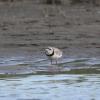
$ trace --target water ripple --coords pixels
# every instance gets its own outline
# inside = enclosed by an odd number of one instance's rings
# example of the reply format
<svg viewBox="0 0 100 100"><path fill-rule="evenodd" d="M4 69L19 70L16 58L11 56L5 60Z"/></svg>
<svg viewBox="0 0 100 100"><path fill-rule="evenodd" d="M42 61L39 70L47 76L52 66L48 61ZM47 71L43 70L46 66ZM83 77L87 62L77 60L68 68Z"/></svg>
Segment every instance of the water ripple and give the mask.
<svg viewBox="0 0 100 100"><path fill-rule="evenodd" d="M44 58L34 57L12 57L8 58L0 58L0 73L3 74L7 75L11 74L14 75L18 74L16 75L23 74L48 74L52 73L50 74L61 73L70 73L68 74L72 73L76 74L81 73L85 74L94 73L100 73L100 59L94 58L69 58L65 57L61 59L58 61L59 63L58 65L52 64L54 65L51 65L49 60Z"/></svg>
<svg viewBox="0 0 100 100"><path fill-rule="evenodd" d="M58 74L56 75L33 75L25 77L15 77L9 78L2 80L0 80L0 98L1 100L5 100L9 98L9 99L14 100L48 100L66 100L66 97L69 100L73 100L75 97L78 100L79 100L84 97L85 97L85 100L92 100L94 98L95 100L99 100L100 82L100 75L96 74L88 75L89 74L81 75L74 75Z"/></svg>

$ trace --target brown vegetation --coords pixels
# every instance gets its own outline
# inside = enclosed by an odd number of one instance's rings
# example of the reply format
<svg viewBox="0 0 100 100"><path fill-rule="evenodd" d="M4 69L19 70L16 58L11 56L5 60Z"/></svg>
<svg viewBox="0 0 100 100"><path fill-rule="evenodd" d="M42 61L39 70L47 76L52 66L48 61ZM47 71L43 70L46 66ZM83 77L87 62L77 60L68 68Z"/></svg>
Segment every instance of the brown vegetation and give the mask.
<svg viewBox="0 0 100 100"><path fill-rule="evenodd" d="M84 4L88 3L87 4L100 5L100 0L71 0L71 3L75 4L76 3L86 3Z"/></svg>
<svg viewBox="0 0 100 100"><path fill-rule="evenodd" d="M61 4L61 0L45 0L45 3L50 4Z"/></svg>
<svg viewBox="0 0 100 100"><path fill-rule="evenodd" d="M37 2L37 1L41 3L42 2L48 4L61 4L64 3L62 4L67 3L74 4L83 3L87 4L100 5L100 0L29 0L33 2ZM12 2L17 1L15 2L20 1L28 1L26 0L0 0L2 2Z"/></svg>

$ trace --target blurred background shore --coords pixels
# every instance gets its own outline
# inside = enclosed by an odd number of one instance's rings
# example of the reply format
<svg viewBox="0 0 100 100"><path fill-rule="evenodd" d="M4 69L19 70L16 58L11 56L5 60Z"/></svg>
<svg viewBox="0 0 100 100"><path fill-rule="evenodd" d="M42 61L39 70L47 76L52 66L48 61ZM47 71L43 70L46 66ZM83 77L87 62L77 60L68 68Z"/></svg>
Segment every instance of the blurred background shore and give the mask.
<svg viewBox="0 0 100 100"><path fill-rule="evenodd" d="M99 5L100 1L92 0L90 3L90 0L75 0L78 2L76 2L69 0L62 0L56 4L56 0L55 1L53 5L52 2L48 2L45 0L0 0L0 55L9 55L14 54L18 55L23 54L32 54L42 52L45 47L49 46L53 46L58 47L62 49L66 55L76 55L89 57L90 56L96 57L94 56L100 56L100 7Z"/></svg>

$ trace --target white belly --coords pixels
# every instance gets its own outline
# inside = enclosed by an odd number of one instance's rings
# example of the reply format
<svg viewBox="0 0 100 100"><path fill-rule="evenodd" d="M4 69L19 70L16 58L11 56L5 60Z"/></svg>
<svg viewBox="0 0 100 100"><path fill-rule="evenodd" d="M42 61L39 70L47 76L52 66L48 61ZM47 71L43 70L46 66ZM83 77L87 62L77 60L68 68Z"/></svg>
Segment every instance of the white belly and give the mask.
<svg viewBox="0 0 100 100"><path fill-rule="evenodd" d="M58 59L62 57L62 52L61 51L59 52L54 52L54 55L50 57L53 59Z"/></svg>

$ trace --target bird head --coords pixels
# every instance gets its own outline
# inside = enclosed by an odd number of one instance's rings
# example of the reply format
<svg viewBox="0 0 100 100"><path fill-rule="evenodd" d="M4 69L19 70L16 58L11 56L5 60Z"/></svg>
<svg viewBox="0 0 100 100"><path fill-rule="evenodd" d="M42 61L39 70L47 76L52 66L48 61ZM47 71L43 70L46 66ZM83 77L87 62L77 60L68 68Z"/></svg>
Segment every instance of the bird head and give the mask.
<svg viewBox="0 0 100 100"><path fill-rule="evenodd" d="M54 49L51 47L47 47L45 50L45 54L48 56L52 56L54 53Z"/></svg>

